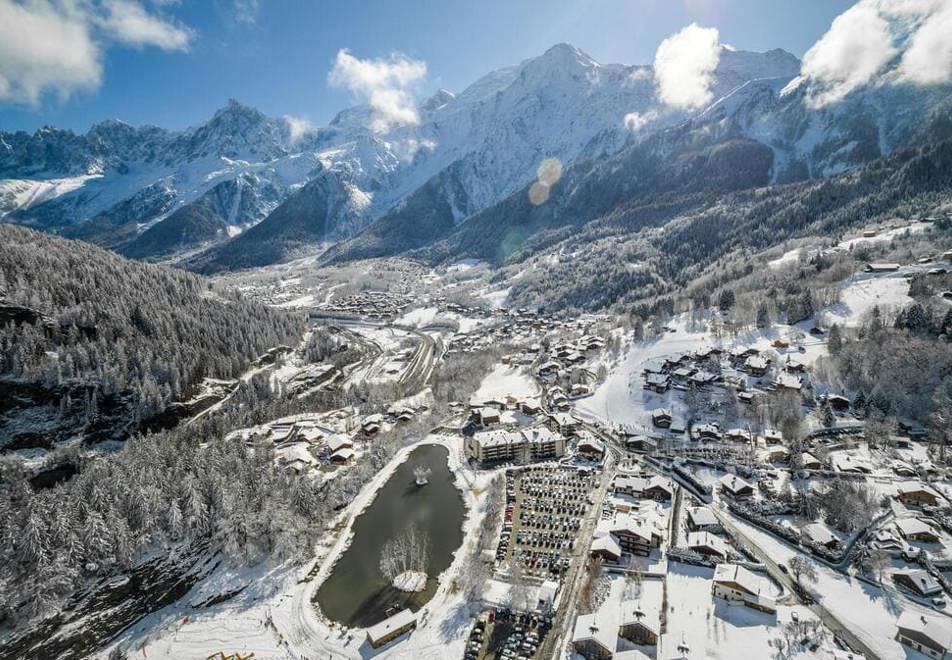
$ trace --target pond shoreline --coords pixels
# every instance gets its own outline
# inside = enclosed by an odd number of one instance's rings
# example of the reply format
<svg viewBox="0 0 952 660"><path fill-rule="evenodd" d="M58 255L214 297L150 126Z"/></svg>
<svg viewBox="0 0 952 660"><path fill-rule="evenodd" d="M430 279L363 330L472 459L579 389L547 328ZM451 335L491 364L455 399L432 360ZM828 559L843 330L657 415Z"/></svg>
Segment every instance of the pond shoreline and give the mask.
<svg viewBox="0 0 952 660"><path fill-rule="evenodd" d="M318 594L325 586L355 540L358 522L377 501L380 494L416 451L429 447L439 447L445 450L445 463L441 467L447 468L444 485L451 485L459 498L461 518L458 528L460 535L460 542L445 556L441 550L440 556L447 557L448 565L436 575L429 577L433 591L426 600L415 606L420 613L429 603L444 592L450 572L456 566L459 553L466 543L466 532L471 523L475 496L467 489L471 487L461 473L466 467L460 455L459 437L431 435L400 449L394 457L367 485L336 522L335 527L344 526L338 538L320 562L320 567L313 575L309 591L314 613L321 622L333 629L351 632L365 630L367 626L355 625L349 626L328 616L321 605Z"/></svg>

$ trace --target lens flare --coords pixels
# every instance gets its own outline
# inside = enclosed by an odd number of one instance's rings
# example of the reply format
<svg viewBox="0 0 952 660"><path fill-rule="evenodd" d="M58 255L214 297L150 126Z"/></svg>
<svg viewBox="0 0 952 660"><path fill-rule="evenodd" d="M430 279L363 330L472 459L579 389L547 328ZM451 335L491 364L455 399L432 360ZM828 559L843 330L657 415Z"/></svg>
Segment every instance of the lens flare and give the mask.
<svg viewBox="0 0 952 660"><path fill-rule="evenodd" d="M560 179L562 172L562 164L558 158L551 157L543 160L539 166L537 173L538 180L550 187L556 183Z"/></svg>
<svg viewBox="0 0 952 660"><path fill-rule="evenodd" d="M548 199L550 190L548 185L541 181L535 181L529 190L529 199L532 204L537 205L544 204Z"/></svg>

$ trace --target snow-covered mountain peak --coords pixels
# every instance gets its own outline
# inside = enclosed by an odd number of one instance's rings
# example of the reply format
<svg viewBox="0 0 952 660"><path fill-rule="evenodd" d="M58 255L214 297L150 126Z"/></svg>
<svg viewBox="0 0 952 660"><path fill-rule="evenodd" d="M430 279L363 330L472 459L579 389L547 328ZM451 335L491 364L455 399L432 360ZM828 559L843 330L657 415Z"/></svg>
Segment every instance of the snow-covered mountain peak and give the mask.
<svg viewBox="0 0 952 660"><path fill-rule="evenodd" d="M441 88L424 102L420 104L420 110L424 112L430 112L442 107L456 99L456 95L449 91Z"/></svg>

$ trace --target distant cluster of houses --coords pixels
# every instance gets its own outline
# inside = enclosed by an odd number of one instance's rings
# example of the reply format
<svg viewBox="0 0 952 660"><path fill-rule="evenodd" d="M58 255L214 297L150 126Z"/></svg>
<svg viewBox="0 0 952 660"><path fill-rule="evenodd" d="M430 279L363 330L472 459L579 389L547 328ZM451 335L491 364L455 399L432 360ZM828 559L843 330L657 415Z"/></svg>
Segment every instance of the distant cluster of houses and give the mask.
<svg viewBox="0 0 952 660"><path fill-rule="evenodd" d="M770 371L774 361L769 354L754 347L741 345L728 350L709 346L701 347L693 353L687 353L649 362L643 368L644 389L663 394L672 388L682 390L714 384L727 384L735 386L739 390L738 399L744 403L752 403L757 395L748 389L745 378L725 377L720 366L721 357L727 357L733 367L739 371L756 378L765 377ZM785 389L799 392L804 386L805 363L794 355L787 354L775 373L768 390ZM783 339L773 341L773 348L789 348L789 342Z"/></svg>
<svg viewBox="0 0 952 660"><path fill-rule="evenodd" d="M300 473L304 473L321 463L342 465L350 463L355 457L354 442L345 435L338 434L310 420L272 423L268 425L265 439L273 443L278 463L289 470ZM253 442L254 438L249 438L249 442Z"/></svg>
<svg viewBox="0 0 952 660"><path fill-rule="evenodd" d="M318 306L315 311L326 316L337 315L347 317L390 320L398 316L409 306L411 299L406 295L394 292L368 291L333 299Z"/></svg>

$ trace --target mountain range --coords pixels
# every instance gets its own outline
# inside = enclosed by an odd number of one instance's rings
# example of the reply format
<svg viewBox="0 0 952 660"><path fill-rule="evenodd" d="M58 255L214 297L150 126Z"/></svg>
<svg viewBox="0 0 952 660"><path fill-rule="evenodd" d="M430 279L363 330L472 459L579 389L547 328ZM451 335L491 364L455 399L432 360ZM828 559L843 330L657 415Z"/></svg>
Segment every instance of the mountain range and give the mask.
<svg viewBox="0 0 952 660"><path fill-rule="evenodd" d="M798 58L779 49L757 54L723 47L711 80L711 104L691 110L670 107L659 98L652 67L601 64L573 46L559 43L538 57L489 73L456 95L443 89L419 105L420 122L375 133L369 107L359 105L341 112L327 126L303 130L287 119L270 117L232 100L206 123L180 132L107 120L81 135L48 127L33 133L0 133L0 219L97 243L133 258L172 261L205 273L271 264L300 255L321 252L325 263L409 252L436 260L473 255L504 263L545 231L592 222L638 200L667 200L682 210L691 197L836 177L881 159L902 147L924 145L952 134L950 87L868 85L838 103L819 108L810 105ZM540 177L551 177L539 191L546 199L530 201L531 185ZM644 218L645 225L663 223L672 215Z"/></svg>

